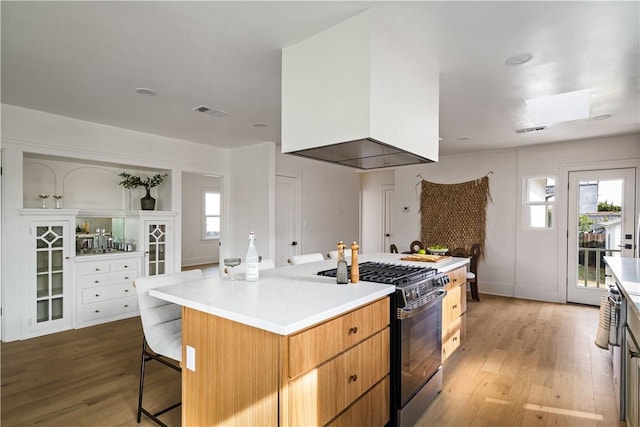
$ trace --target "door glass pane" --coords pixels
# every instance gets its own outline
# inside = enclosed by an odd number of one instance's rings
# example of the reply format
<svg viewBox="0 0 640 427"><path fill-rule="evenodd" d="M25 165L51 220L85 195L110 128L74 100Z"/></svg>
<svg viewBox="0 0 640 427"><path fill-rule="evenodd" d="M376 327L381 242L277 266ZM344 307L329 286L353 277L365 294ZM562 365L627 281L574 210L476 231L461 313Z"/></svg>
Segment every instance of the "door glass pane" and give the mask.
<svg viewBox="0 0 640 427"><path fill-rule="evenodd" d="M37 260L36 259L37 265L37 272L40 273L45 273L49 271L49 252L45 251L38 251L36 256Z"/></svg>
<svg viewBox="0 0 640 427"><path fill-rule="evenodd" d="M52 320L59 319L63 318L63 299L61 298L55 298L51 300L51 316Z"/></svg>
<svg viewBox="0 0 640 427"><path fill-rule="evenodd" d="M155 262L157 258L157 248L155 244L151 244L149 247L149 259L151 262Z"/></svg>
<svg viewBox="0 0 640 427"><path fill-rule="evenodd" d="M157 266L158 270L158 274L164 274L165 272L165 263L163 262L159 262Z"/></svg>
<svg viewBox="0 0 640 427"><path fill-rule="evenodd" d="M37 304L37 321L38 323L46 321L50 320L49 319L49 300L44 300L42 301L38 301Z"/></svg>
<svg viewBox="0 0 640 427"><path fill-rule="evenodd" d="M63 268L63 251L61 250L52 250L51 252L52 264L51 269L52 267L52 271L61 271Z"/></svg>
<svg viewBox="0 0 640 427"><path fill-rule="evenodd" d="M158 260L163 261L165 260L165 245L163 244L159 244L158 247Z"/></svg>
<svg viewBox="0 0 640 427"><path fill-rule="evenodd" d="M156 275L156 266L155 262L153 262L149 264L149 275Z"/></svg>
<svg viewBox="0 0 640 427"><path fill-rule="evenodd" d="M40 274L38 275L37 276L37 298L40 298L49 296L49 278L48 274Z"/></svg>
<svg viewBox="0 0 640 427"><path fill-rule="evenodd" d="M61 295L63 292L63 274L62 272L58 272L56 273L52 273L51 278L51 287L52 295Z"/></svg>
<svg viewBox="0 0 640 427"><path fill-rule="evenodd" d="M598 181L579 181L578 222L578 286L586 287L601 288L605 287L604 263L603 256L620 256L620 246L622 242L622 210L623 180L602 180Z"/></svg>

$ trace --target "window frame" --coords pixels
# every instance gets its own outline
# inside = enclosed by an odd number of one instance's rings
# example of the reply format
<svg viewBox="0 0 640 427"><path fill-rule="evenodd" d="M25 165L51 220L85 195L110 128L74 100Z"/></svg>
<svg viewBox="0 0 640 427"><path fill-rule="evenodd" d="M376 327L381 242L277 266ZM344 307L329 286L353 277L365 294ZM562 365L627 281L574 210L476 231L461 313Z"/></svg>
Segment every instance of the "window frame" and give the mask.
<svg viewBox="0 0 640 427"><path fill-rule="evenodd" d="M557 202L558 194L558 180L556 176L551 174L542 174L544 175L525 176L523 179L523 213L522 220L524 229L528 230L543 231L550 231L555 229L558 218ZM547 181L552 180L554 181L554 190L552 200L534 201L529 200L530 181L537 179L546 179ZM544 208L545 213L550 211L550 227L548 224L549 220L545 220L545 226L531 226L531 208L535 206L545 207Z"/></svg>
<svg viewBox="0 0 640 427"><path fill-rule="evenodd" d="M207 218L212 217L217 217L221 225L221 193L220 189L214 188L202 188L202 198L201 221L201 239L204 241L211 241L220 240L221 226L217 236L207 236ZM206 199L208 194L217 194L219 199L219 209L217 215L207 215L206 208Z"/></svg>

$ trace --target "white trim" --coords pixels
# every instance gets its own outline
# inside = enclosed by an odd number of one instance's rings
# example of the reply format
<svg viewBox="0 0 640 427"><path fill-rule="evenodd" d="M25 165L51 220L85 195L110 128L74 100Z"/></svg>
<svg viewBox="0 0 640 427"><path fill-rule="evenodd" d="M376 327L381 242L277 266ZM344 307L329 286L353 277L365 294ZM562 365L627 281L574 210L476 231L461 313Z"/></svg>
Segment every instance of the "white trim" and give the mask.
<svg viewBox="0 0 640 427"><path fill-rule="evenodd" d="M558 231L558 266L558 294L557 301L567 303L567 288L568 276L567 272L568 254L568 241L567 237L568 227L568 185L570 172L597 170L631 168L636 168L636 194L635 198L636 202L635 211L636 231L637 229L637 215L640 210L640 201L638 196L640 179L640 159L630 159L626 160L620 160L576 163L560 164L560 175L556 183L557 190L556 197L557 207L558 213L557 217ZM637 247L639 242L636 242Z"/></svg>

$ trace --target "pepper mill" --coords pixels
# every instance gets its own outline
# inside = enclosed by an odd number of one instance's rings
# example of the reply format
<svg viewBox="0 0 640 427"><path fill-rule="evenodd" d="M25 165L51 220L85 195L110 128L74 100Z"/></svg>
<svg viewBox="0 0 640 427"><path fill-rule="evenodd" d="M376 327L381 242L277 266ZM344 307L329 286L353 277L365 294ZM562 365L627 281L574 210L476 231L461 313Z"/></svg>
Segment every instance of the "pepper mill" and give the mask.
<svg viewBox="0 0 640 427"><path fill-rule="evenodd" d="M359 274L358 255L359 245L355 241L350 245L351 251L351 261L350 278L352 283L359 283Z"/></svg>

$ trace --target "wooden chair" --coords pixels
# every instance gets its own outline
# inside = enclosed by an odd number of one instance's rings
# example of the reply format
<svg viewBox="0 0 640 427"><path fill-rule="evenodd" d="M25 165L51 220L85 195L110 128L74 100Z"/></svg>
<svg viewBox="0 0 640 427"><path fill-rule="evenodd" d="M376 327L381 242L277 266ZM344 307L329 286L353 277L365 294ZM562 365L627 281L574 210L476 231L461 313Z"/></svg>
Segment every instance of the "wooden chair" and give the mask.
<svg viewBox="0 0 640 427"><path fill-rule="evenodd" d="M424 246L422 242L417 240L412 242L411 243L409 247L411 252L412 253L418 253L419 250L424 249Z"/></svg>
<svg viewBox="0 0 640 427"><path fill-rule="evenodd" d="M390 253L396 253L396 254L398 253L398 249L396 245L395 244L391 244L390 247Z"/></svg>
<svg viewBox="0 0 640 427"><path fill-rule="evenodd" d="M467 282L470 286L472 299L478 301L479 301L478 285L477 280L477 274L478 260L481 250L481 245L478 243L474 243L469 252L464 248L460 247L454 249L448 254L454 257L466 257L470 258L470 263L469 270L466 277Z"/></svg>

